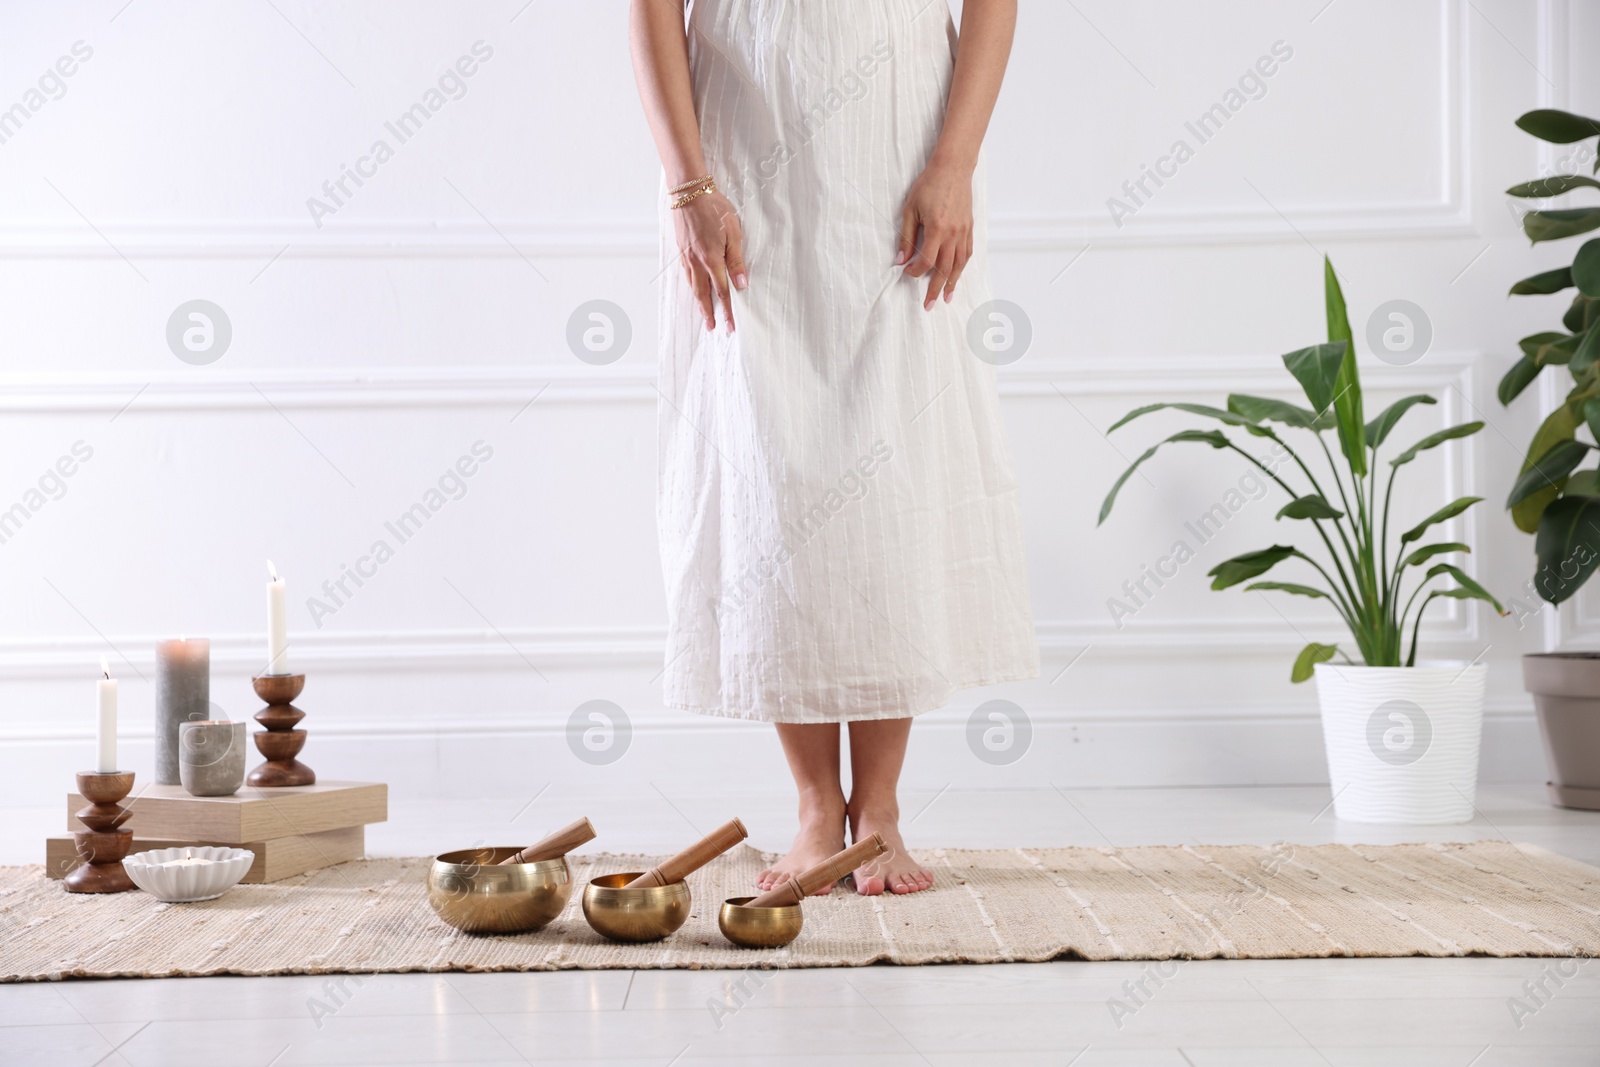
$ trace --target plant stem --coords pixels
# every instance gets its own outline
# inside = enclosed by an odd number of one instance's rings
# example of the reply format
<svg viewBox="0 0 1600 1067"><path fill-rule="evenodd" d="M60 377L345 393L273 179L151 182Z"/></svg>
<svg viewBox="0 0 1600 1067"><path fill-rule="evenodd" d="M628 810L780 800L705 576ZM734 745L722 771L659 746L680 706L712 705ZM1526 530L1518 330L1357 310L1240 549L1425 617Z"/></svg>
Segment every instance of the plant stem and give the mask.
<svg viewBox="0 0 1600 1067"><path fill-rule="evenodd" d="M1349 595L1349 606L1342 613L1346 615L1347 625L1354 614L1353 604L1357 601L1353 590L1340 562L1338 554L1323 528L1320 520L1312 519L1313 524L1322 538L1339 572L1345 593ZM1299 495L1285 482L1263 464L1254 456L1228 440L1227 447L1237 452L1258 468L1285 491L1293 499L1298 499ZM1299 463L1299 457L1275 435L1270 435ZM1337 597L1339 591L1338 587L1329 577L1330 584ZM1352 636L1361 639L1352 625ZM1302 557L1310 560L1309 556Z"/></svg>

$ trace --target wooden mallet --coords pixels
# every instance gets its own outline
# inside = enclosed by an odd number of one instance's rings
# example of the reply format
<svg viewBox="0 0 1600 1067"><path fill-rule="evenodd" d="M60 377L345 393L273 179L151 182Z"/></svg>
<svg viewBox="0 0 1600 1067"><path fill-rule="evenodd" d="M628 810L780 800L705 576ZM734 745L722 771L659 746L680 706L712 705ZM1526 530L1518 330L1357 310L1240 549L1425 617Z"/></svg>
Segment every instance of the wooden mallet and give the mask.
<svg viewBox="0 0 1600 1067"><path fill-rule="evenodd" d="M506 865L537 862L559 858L581 845L595 838L597 834L589 819L584 817L499 862L499 865Z"/></svg>
<svg viewBox="0 0 1600 1067"><path fill-rule="evenodd" d="M858 842L817 865L748 901L744 907L778 907L797 904L823 885L836 881L888 850L887 844L879 833L875 833L869 838Z"/></svg>
<svg viewBox="0 0 1600 1067"><path fill-rule="evenodd" d="M656 867L629 882L624 888L642 888L664 886L681 881L687 876L748 837L747 830L738 818L734 818L695 843Z"/></svg>

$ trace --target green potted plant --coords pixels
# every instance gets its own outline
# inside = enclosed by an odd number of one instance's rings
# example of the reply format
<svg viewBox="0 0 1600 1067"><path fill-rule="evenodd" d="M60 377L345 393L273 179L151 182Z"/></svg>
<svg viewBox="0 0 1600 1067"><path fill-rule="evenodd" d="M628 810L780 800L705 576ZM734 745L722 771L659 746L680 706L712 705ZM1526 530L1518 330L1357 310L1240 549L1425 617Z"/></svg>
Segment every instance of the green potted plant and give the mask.
<svg viewBox="0 0 1600 1067"><path fill-rule="evenodd" d="M1583 431L1600 443L1600 237L1583 243L1570 265L1523 278L1511 287L1512 295L1548 295L1577 290L1562 319L1563 330L1536 333L1519 341L1523 354L1498 385L1501 404L1509 404L1550 365L1564 365L1573 383L1565 399L1543 422L1532 439L1520 474L1506 502L1516 527L1535 536L1536 570L1529 585L1537 596L1554 605L1568 599L1590 578L1600 560L1600 468L1580 469L1596 445L1578 438ZM1549 652L1523 656L1524 684L1533 694L1551 779L1548 786L1553 804L1600 811L1600 652ZM1600 206L1528 210L1521 219L1525 234L1535 243L1572 237L1600 227ZM1516 121L1522 130L1546 142L1572 145L1600 134L1598 121L1554 109L1529 111ZM1582 189L1600 189L1600 181L1583 175L1561 174L1515 185L1506 192L1516 198L1547 199Z"/></svg>
<svg viewBox="0 0 1600 1067"><path fill-rule="evenodd" d="M1273 591L1328 601L1349 632L1352 649L1312 641L1301 650L1292 667L1293 682L1315 677L1337 817L1364 822L1461 822L1472 818L1479 753L1486 667L1482 664L1418 664L1421 617L1436 599L1482 600L1505 612L1493 596L1447 557L1471 551L1465 543L1449 541L1423 543L1428 530L1465 512L1482 498L1460 497L1404 531L1389 529L1395 476L1422 452L1480 431L1482 421L1443 428L1396 452L1386 447L1391 433L1411 407L1436 403L1430 395L1407 396L1365 422L1362 392L1344 298L1330 261L1324 260L1327 342L1285 354L1282 362L1301 387L1309 408L1257 396L1229 395L1225 409L1190 403L1156 403L1133 410L1111 427L1112 431L1155 410L1174 409L1222 423L1222 428L1181 430L1148 449L1117 480L1100 508L1103 524L1127 478L1166 444L1192 443L1237 453L1267 476L1289 498L1276 517L1300 528L1305 546L1277 544L1224 561L1209 571L1213 588ZM1321 455L1321 478L1280 432L1280 427L1302 432ZM1269 441L1284 463L1267 464L1229 435L1228 429ZM1258 579L1283 563L1310 571L1289 581ZM1338 456L1328 446L1329 433L1335 438Z"/></svg>

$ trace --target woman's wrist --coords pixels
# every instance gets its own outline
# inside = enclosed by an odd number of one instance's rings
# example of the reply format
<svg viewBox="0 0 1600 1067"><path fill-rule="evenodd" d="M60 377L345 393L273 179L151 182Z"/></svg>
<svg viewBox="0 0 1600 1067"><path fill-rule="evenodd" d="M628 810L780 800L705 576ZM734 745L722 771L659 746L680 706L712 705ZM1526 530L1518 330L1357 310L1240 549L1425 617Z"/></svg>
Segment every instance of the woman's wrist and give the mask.
<svg viewBox="0 0 1600 1067"><path fill-rule="evenodd" d="M695 157L675 161L664 166L668 188L674 188L707 176L709 172L703 158Z"/></svg>
<svg viewBox="0 0 1600 1067"><path fill-rule="evenodd" d="M970 177L975 171L977 164L977 152L960 149L940 143L936 145L928 164L928 169L947 170Z"/></svg>

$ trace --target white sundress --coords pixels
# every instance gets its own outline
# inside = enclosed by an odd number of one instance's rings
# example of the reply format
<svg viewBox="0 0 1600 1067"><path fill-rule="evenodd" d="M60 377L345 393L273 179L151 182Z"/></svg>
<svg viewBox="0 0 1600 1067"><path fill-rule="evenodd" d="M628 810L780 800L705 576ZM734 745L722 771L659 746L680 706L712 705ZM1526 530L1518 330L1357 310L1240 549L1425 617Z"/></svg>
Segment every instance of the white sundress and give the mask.
<svg viewBox="0 0 1600 1067"><path fill-rule="evenodd" d="M707 166L740 214L750 286L733 296L736 333L707 332L680 265L671 214L663 208L658 527L669 614L664 697L671 708L769 722L818 723L905 717L943 706L957 689L1037 676L1038 656L1027 589L1016 479L1001 424L993 368L968 348L967 321L989 297L982 171L974 179L975 251L950 303L922 310L928 280L905 276L894 262L903 201L930 155L940 129L953 66L955 32L945 0L692 0L687 44Z"/></svg>

